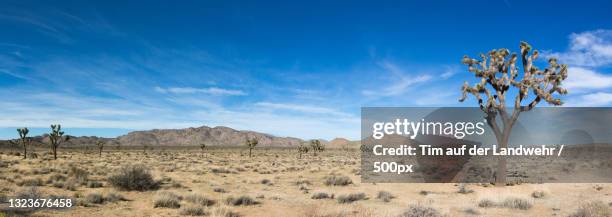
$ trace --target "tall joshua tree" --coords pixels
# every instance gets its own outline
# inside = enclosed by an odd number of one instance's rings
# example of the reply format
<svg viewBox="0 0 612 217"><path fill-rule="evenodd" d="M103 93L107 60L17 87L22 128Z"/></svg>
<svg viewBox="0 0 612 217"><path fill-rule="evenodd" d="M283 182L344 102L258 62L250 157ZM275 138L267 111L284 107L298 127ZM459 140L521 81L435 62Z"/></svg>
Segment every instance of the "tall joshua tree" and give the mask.
<svg viewBox="0 0 612 217"><path fill-rule="evenodd" d="M57 124L59 125L51 125L51 132L49 136L51 148L51 150L53 154L55 161L57 158L57 150L61 143L69 141L70 137L68 136L64 136L64 132L61 129L61 125Z"/></svg>
<svg viewBox="0 0 612 217"><path fill-rule="evenodd" d="M462 63L468 66L468 71L474 74L481 81L472 86L466 81L461 89L463 94L459 101L463 102L470 93L478 100L480 109L484 112L487 123L493 131L500 148L507 148L509 138L513 126L521 113L529 111L535 107L542 100L549 104L557 106L564 103L553 95L562 95L567 94L567 90L562 87L562 82L568 77L567 64L558 64L556 58L549 58L548 67L542 70L533 65L539 53L536 49L532 52L532 48L527 42L521 42L519 46L522 66L522 75L519 75L519 67L516 66L518 57L516 53L510 54L509 50L505 48L490 51L487 55L480 53L480 60L470 58L466 55L462 58ZM498 159L496 183L504 186L506 182L506 158L502 156ZM514 107L511 111L507 110L506 97L510 87L514 87L518 92L514 101ZM530 90L534 96L533 100L524 106L522 101L529 97ZM498 125L497 116L499 116L501 125Z"/></svg>
<svg viewBox="0 0 612 217"><path fill-rule="evenodd" d="M308 146L304 145L305 144L300 144L298 147L299 159L303 158L302 157L302 154L305 153L307 153L309 150Z"/></svg>
<svg viewBox="0 0 612 217"><path fill-rule="evenodd" d="M28 145L30 141L27 135L29 133L29 129L27 128L21 128L16 130L18 131L20 137L19 141L23 147L23 159L26 159L27 157L27 145Z"/></svg>
<svg viewBox="0 0 612 217"><path fill-rule="evenodd" d="M246 138L248 139L246 140L245 144L249 149L249 157L252 157L252 150L257 146L258 142L259 141L255 138L251 139Z"/></svg>
<svg viewBox="0 0 612 217"><path fill-rule="evenodd" d="M99 151L99 156L101 157L102 152L105 144L105 142L101 140L97 140L99 141L96 141L96 146L98 147Z"/></svg>
<svg viewBox="0 0 612 217"><path fill-rule="evenodd" d="M310 143L311 148L314 156L317 156L317 152L321 152L325 149L319 140L311 140Z"/></svg>
<svg viewBox="0 0 612 217"><path fill-rule="evenodd" d="M201 152L202 150L202 156L204 153L204 151L206 147L206 144L205 143L201 143L200 146Z"/></svg>

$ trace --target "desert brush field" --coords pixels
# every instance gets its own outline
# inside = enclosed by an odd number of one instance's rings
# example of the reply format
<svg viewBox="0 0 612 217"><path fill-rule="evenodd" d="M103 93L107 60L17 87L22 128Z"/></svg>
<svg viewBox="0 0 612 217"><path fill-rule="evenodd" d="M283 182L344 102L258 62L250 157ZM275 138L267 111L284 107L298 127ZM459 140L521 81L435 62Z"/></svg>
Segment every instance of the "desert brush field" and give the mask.
<svg viewBox="0 0 612 217"><path fill-rule="evenodd" d="M356 150L326 150L315 156L311 153L304 154L300 159L296 149L282 148L254 149L252 158L248 156L248 148L213 148L203 151L197 148L167 149L156 147L152 150L106 150L102 152L72 149L59 151L57 161L45 150L38 150L27 159L22 159L19 150L0 150L0 186L1 216L208 216L302 216L306 217L375 216L425 217L448 216L610 216L612 204L612 184L519 184L503 187L486 184L360 183L360 153ZM70 208L23 211L8 209L8 198L51 198L74 198L74 206Z"/></svg>

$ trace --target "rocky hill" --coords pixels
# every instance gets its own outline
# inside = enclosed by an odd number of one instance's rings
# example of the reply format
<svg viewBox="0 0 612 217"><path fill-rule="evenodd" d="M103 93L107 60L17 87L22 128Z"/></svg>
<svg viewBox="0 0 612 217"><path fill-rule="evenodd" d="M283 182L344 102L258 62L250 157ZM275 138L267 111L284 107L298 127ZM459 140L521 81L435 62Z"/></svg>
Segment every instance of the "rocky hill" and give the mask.
<svg viewBox="0 0 612 217"><path fill-rule="evenodd" d="M152 130L146 131L135 131L118 137L114 140L123 146L140 146L144 145L157 146L198 146L203 143L209 146L242 146L247 138L256 138L259 142L258 147L295 147L304 141L297 138L285 137L277 137L267 134L250 131L241 131L226 127L212 127L203 126L197 128Z"/></svg>

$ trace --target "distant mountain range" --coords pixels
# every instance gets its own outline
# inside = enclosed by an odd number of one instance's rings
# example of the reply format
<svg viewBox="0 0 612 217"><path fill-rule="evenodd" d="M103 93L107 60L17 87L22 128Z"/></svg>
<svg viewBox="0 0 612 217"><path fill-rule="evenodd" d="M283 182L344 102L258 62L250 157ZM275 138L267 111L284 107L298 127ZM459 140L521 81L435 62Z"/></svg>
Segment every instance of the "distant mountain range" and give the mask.
<svg viewBox="0 0 612 217"><path fill-rule="evenodd" d="M244 145L246 139L256 138L259 142L258 147L295 147L300 144L308 142L298 138L288 137L279 137L268 134L251 131L242 131L220 126L216 127L212 127L202 126L203 127L179 129L158 129L143 131L134 131L116 138L105 138L90 136L71 137L70 140L63 145L67 146L94 145L98 140L102 140L111 146L115 145L128 146L198 146L203 143L209 146L225 147L240 146ZM329 145L329 148L343 148L353 146L358 147L358 142L354 142L341 138L337 138L331 141L319 140L325 145ZM49 139L47 134L40 136L31 137L33 145L45 145L49 144ZM0 141L0 144L8 144L8 141Z"/></svg>

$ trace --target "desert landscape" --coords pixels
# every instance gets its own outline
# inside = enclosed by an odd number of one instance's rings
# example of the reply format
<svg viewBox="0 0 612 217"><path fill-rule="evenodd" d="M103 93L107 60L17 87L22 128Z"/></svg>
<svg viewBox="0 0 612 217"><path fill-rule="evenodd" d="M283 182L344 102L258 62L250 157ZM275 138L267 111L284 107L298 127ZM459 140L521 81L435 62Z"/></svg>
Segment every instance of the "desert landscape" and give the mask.
<svg viewBox="0 0 612 217"><path fill-rule="evenodd" d="M488 183L463 184L459 183L437 184L413 183L360 183L360 155L357 143L342 139L323 141L324 150L317 152L300 153L295 146L277 146L275 142L300 141L251 132L238 131L227 128L210 128L204 127L182 130L141 132L114 139L107 139L101 152L92 144L77 144L76 142L86 142L85 138L76 138L59 149L57 161L43 145L47 138L41 136L39 145L33 145L26 160L21 156L22 150L5 144L0 154L0 193L2 216L306 216L310 217L337 216L400 216L405 217L434 216L610 216L612 204L612 185L592 183L572 184L532 184L520 183L503 187L497 187ZM9 209L9 198L72 198L75 204L72 208L28 210ZM151 146L137 146L137 141L145 140L142 134L148 134L147 140L161 140L169 137L169 131L189 138L193 134L211 133L203 138L213 145L204 148L197 146L170 146L170 140ZM254 147L250 158L248 147L241 143L231 146L224 143L245 133L268 144Z"/></svg>

